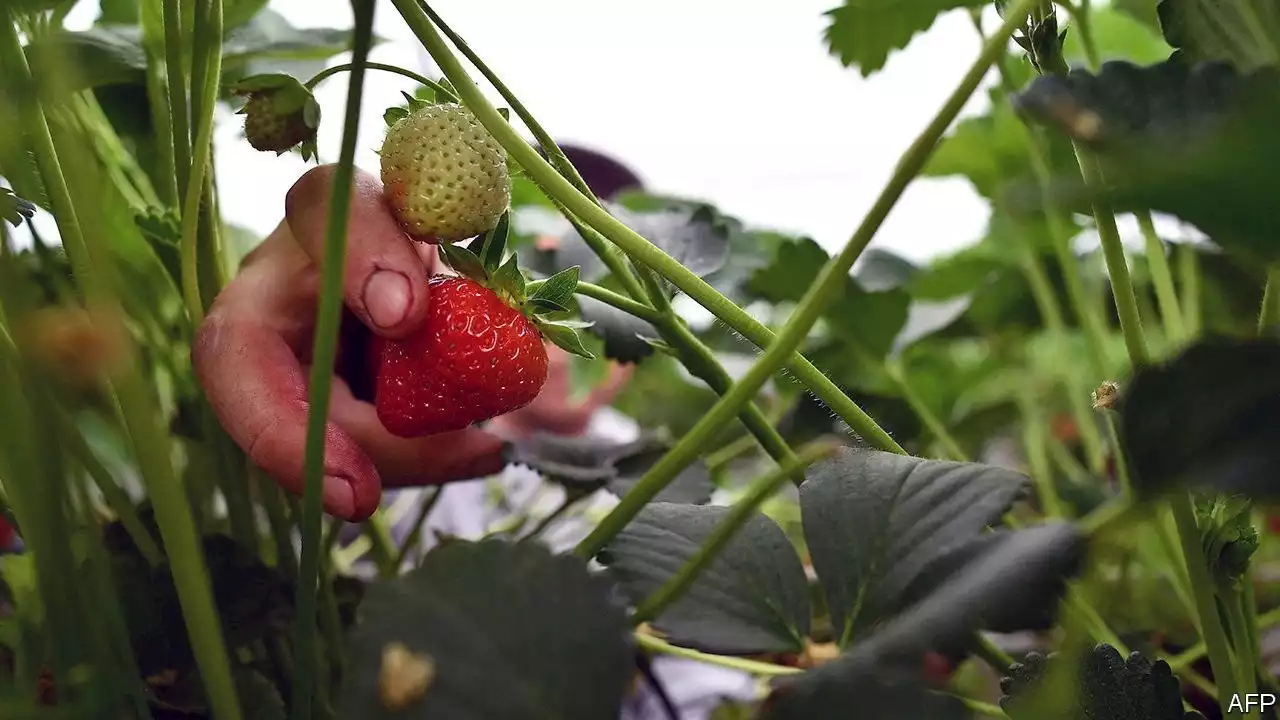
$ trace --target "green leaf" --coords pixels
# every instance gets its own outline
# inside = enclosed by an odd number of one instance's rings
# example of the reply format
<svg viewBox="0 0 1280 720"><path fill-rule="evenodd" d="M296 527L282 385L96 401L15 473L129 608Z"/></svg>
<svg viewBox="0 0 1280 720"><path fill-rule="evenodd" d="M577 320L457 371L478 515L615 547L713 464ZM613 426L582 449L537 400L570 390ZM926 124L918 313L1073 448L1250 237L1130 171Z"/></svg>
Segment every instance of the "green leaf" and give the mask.
<svg viewBox="0 0 1280 720"><path fill-rule="evenodd" d="M1154 64L1168 59L1174 51L1156 29L1113 5L1092 8L1089 16L1090 30L1101 61L1116 60L1125 60L1139 64ZM1063 45L1063 56L1071 63L1082 65L1087 62L1081 32L1071 32Z"/></svg>
<svg viewBox="0 0 1280 720"><path fill-rule="evenodd" d="M892 51L905 48L916 34L929 29L939 14L956 8L981 7L988 0L914 0L907 2L896 0L845 0L843 5L825 13L831 19L824 36L829 49L846 67L855 67L866 77L881 69Z"/></svg>
<svg viewBox="0 0 1280 720"><path fill-rule="evenodd" d="M246 93L301 85L297 79L290 75L282 73L263 73L242 78L228 88L234 93Z"/></svg>
<svg viewBox="0 0 1280 720"><path fill-rule="evenodd" d="M1137 20L1156 32L1160 32L1160 24L1157 11L1158 0L1112 0L1111 7ZM1100 8L1094 7L1095 12Z"/></svg>
<svg viewBox="0 0 1280 720"><path fill-rule="evenodd" d="M543 300L563 306L567 305L573 300L579 280L580 266L572 266L553 275L540 284L532 296L533 300Z"/></svg>
<svg viewBox="0 0 1280 720"><path fill-rule="evenodd" d="M803 650L811 616L808 583L794 547L774 521L758 512L744 525L683 596L670 605L652 624L674 644L720 654L747 655L768 652L785 652ZM705 542L730 511L729 507L652 502L602 552L599 559L618 580L633 603L638 603L663 585Z"/></svg>
<svg viewBox="0 0 1280 720"><path fill-rule="evenodd" d="M472 248L481 259L486 269L492 272L502 263L507 247L510 229L510 211L508 210L500 216L496 226L472 242L479 243L479 247Z"/></svg>
<svg viewBox="0 0 1280 720"><path fill-rule="evenodd" d="M891 290L906 286L919 270L915 264L905 258L890 251L879 248L869 248L860 258L855 277L861 287L870 292L878 292Z"/></svg>
<svg viewBox="0 0 1280 720"><path fill-rule="evenodd" d="M42 78L41 91L60 96L82 90L117 85L141 85L145 83L146 56L137 42L116 31L97 27L77 32L58 30L42 35L27 45L25 49L33 75Z"/></svg>
<svg viewBox="0 0 1280 720"><path fill-rule="evenodd" d="M1252 523L1253 503L1249 498L1242 496L1211 495L1197 498L1195 510L1203 548L1211 571L1218 582L1228 587L1237 587L1248 572L1250 560L1258 549L1260 540L1258 530Z"/></svg>
<svg viewBox="0 0 1280 720"><path fill-rule="evenodd" d="M588 328L590 324L570 321L551 321L536 317L535 324L545 337L563 350L587 359L594 359L595 355L590 352L583 344L578 329Z"/></svg>
<svg viewBox="0 0 1280 720"><path fill-rule="evenodd" d="M268 4L267 0L223 0L223 19L224 33L234 30L248 23L260 12L265 9Z"/></svg>
<svg viewBox="0 0 1280 720"><path fill-rule="evenodd" d="M838 644L846 645L901 608L904 591L927 566L946 550L973 539L1002 516L1027 487L1027 477L1010 470L987 465L929 460L875 451L846 450L810 468L800 492L805 535L815 568L824 586Z"/></svg>
<svg viewBox="0 0 1280 720"><path fill-rule="evenodd" d="M583 319L592 323L590 331L604 341L604 354L608 359L626 364L637 363L652 355L655 350L652 342L660 337L659 332L649 323L626 312L590 297L582 296L578 298L579 310Z"/></svg>
<svg viewBox="0 0 1280 720"><path fill-rule="evenodd" d="M607 482L608 489L620 497L629 492L647 471L662 458L673 445L670 441L651 432L624 446L617 452L613 461L616 475ZM715 488L710 477L710 471L704 458L700 458L678 474L675 479L656 495L652 501L696 505L708 503Z"/></svg>
<svg viewBox="0 0 1280 720"><path fill-rule="evenodd" d="M1148 496L1173 491L1187 483L1229 494L1241 493L1262 502L1280 498L1276 469L1280 469L1280 375L1273 370L1280 366L1280 340L1270 338L1247 340L1207 339L1189 347L1169 362L1138 370L1120 405L1122 435L1135 491Z"/></svg>
<svg viewBox="0 0 1280 720"><path fill-rule="evenodd" d="M1102 643L1095 646L1083 660L1070 709L1057 705L1068 700L1049 697L1043 686L1047 673L1061 665L1063 658L1058 652L1046 657L1038 652L1029 653L1023 662L1012 665L1010 676L1001 681L1002 688L1008 688L999 701L1000 706L1012 720L1038 720L1044 717L1060 717L1064 720L1080 720L1115 717L1122 711L1124 720L1204 720L1199 713L1183 710L1181 685L1166 661L1162 660L1151 661L1138 652L1132 652L1126 659L1111 645Z"/></svg>
<svg viewBox="0 0 1280 720"><path fill-rule="evenodd" d="M850 709L855 707L857 720L970 720L971 715L959 698L934 692L921 681L902 672L892 675L886 670L849 664L838 660L794 678L782 679L765 703L759 720L840 720L851 717Z"/></svg>
<svg viewBox="0 0 1280 720"><path fill-rule="evenodd" d="M309 77L323 69L327 60L351 49L351 30L330 28L296 28L279 13L268 8L257 13L245 24L229 32L224 41L223 71L225 75L232 77L270 72L282 72L298 77Z"/></svg>
<svg viewBox="0 0 1280 720"><path fill-rule="evenodd" d="M550 314L565 313L569 312L569 308L549 300L541 298L533 298L528 301L529 307L533 309L536 314Z"/></svg>
<svg viewBox="0 0 1280 720"><path fill-rule="evenodd" d="M347 671L337 705L338 717L369 718L486 720L497 717L515 720L593 720L617 716L634 671L626 615L612 600L605 580L592 575L583 561L572 556L555 556L538 544L454 540L430 552L420 567L400 577L371 584L361 607L362 621L350 633ZM402 712L391 712L379 700L379 675L385 646L396 641L434 660L436 675L423 697Z"/></svg>
<svg viewBox="0 0 1280 720"><path fill-rule="evenodd" d="M516 256L512 255L505 264L501 265L491 276L493 287L506 295L512 300L513 304L518 306L523 304L525 300L525 279L518 265Z"/></svg>
<svg viewBox="0 0 1280 720"><path fill-rule="evenodd" d="M1244 75L1221 63L1204 63L1191 68L1174 61L1142 69L1126 63L1107 63L1096 76L1078 71L1065 78L1041 77L1016 99L1028 116L1088 145L1097 154L1108 185L1093 193L1075 177L1063 177L1054 189L1063 204L1078 205L1098 197L1120 211L1147 209L1171 213L1199 227L1218 244L1244 256L1247 261L1266 263L1280 259L1280 216L1273 211L1272 201L1280 187L1274 170L1280 160L1280 94L1274 67ZM1023 208L1031 205L1039 191L1026 186L1012 193L1010 201Z"/></svg>
<svg viewBox="0 0 1280 720"><path fill-rule="evenodd" d="M397 122L409 115L409 111L403 107L389 107L384 113L383 118L385 123L388 127L392 126Z"/></svg>
<svg viewBox="0 0 1280 720"><path fill-rule="evenodd" d="M478 257L466 248L450 243L443 243L438 246L438 252L442 261L457 272L464 276L481 282L488 281L489 276Z"/></svg>
<svg viewBox="0 0 1280 720"><path fill-rule="evenodd" d="M1280 43L1280 15L1272 7L1262 12L1253 0L1161 0L1157 9L1162 30L1169 44L1179 49L1189 63L1212 61L1228 61L1241 71L1248 71L1274 64Z"/></svg>

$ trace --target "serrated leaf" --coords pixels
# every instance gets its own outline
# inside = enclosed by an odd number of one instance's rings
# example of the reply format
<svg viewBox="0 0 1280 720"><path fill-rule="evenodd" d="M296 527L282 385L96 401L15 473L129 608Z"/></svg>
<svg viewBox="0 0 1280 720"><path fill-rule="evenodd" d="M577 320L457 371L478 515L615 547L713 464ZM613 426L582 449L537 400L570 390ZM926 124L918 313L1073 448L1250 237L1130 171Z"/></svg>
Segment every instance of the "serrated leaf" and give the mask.
<svg viewBox="0 0 1280 720"><path fill-rule="evenodd" d="M510 297L515 305L523 304L525 297L525 279L518 265L516 256L512 255L507 262L499 267L491 274L492 284L496 289Z"/></svg>
<svg viewBox="0 0 1280 720"><path fill-rule="evenodd" d="M1190 64L1209 61L1227 61L1240 70L1247 71L1274 64L1277 40L1280 36L1280 13L1275 12L1274 8L1261 12L1252 0L1161 0L1157 8L1162 31L1169 44L1180 49Z"/></svg>
<svg viewBox="0 0 1280 720"><path fill-rule="evenodd" d="M634 672L625 613L611 601L608 584L591 574L583 561L572 556L555 556L538 544L455 540L428 553L421 566L403 576L370 585L360 611L363 619L350 633L347 671L338 703L338 717L415 720L429 718L540 720L551 717L567 720L596 720L619 715L624 692ZM435 678L421 699L401 712L390 712L379 700L379 673L384 649L390 642L402 642L411 653L422 653L435 660Z"/></svg>
<svg viewBox="0 0 1280 720"><path fill-rule="evenodd" d="M463 247L449 243L443 243L438 246L438 250L441 260L454 270L466 277L480 281L487 281L490 277L479 259L475 254Z"/></svg>
<svg viewBox="0 0 1280 720"><path fill-rule="evenodd" d="M795 549L776 523L759 512L748 521L682 597L674 602L650 624L675 644L721 654L749 654L802 650L810 626L809 586ZM604 550L599 557L635 604L641 601L667 581L696 552L730 511L728 507L652 502Z"/></svg>
<svg viewBox="0 0 1280 720"><path fill-rule="evenodd" d="M987 465L929 460L882 452L845 449L833 457L811 467L799 492L805 536L815 568L825 589L838 643L843 647L898 610L906 589L934 559L950 548L969 541L998 519L1027 488L1027 477L1013 471Z"/></svg>
<svg viewBox="0 0 1280 720"><path fill-rule="evenodd" d="M1197 226L1220 245L1245 256L1248 261L1266 263L1280 260L1280 216L1273 212L1271 201L1279 187L1274 170L1280 159L1280 135L1273 131L1280 123L1280 70L1270 67L1244 76L1223 63L1203 63L1191 68L1173 61L1142 69L1126 63L1106 63L1097 75L1074 71L1068 77L1041 77L1016 99L1026 115L1082 142L1097 154L1108 185L1092 192L1075 177L1064 176L1053 189L1062 204L1075 206L1100 198L1119 211L1152 210L1170 213ZM1027 186L1011 197L1018 207L1031 206L1039 192Z"/></svg>
<svg viewBox="0 0 1280 720"><path fill-rule="evenodd" d="M1079 699L1070 710L1056 706L1063 701L1047 696L1040 688L1047 673L1063 663L1063 656L1056 653L1047 658L1039 653L1032 653L1021 663L1016 663L1001 684L1005 692L999 700L1000 706L1012 720L1038 720L1044 717L1060 717L1064 720L1088 720L1094 718L1122 718L1126 720L1204 720L1199 713L1183 710L1181 685L1164 659L1152 662L1135 650L1125 659L1111 644L1097 644L1083 659L1074 694Z"/></svg>
<svg viewBox="0 0 1280 720"><path fill-rule="evenodd" d="M579 310L583 319L592 322L590 331L604 341L604 353L607 358L622 363L637 363L653 354L655 349L651 343L659 337L659 333L651 324L617 308L589 297L581 296L578 300Z"/></svg>
<svg viewBox="0 0 1280 720"><path fill-rule="evenodd" d="M566 351L587 359L594 359L595 355L584 346L578 331L587 324L568 321L551 321L540 318L536 320L536 325L545 338Z"/></svg>
<svg viewBox="0 0 1280 720"><path fill-rule="evenodd" d="M1168 362L1138 370L1119 405L1122 435L1135 491L1148 496L1170 492L1187 483L1227 493L1241 493L1262 502L1280 498L1276 469L1280 469L1280 375L1273 370L1280 366L1280 339L1202 340Z"/></svg>
<svg viewBox="0 0 1280 720"><path fill-rule="evenodd" d="M830 51L847 67L856 67L866 77L881 69L892 51L905 48L916 34L929 29L941 13L957 8L980 7L989 0L916 0L909 2L894 0L846 0L841 6L827 12L830 22L823 35Z"/></svg>
<svg viewBox="0 0 1280 720"><path fill-rule="evenodd" d="M532 300L542 300L564 306L572 302L579 280L580 266L572 266L553 275L542 282L532 296Z"/></svg>

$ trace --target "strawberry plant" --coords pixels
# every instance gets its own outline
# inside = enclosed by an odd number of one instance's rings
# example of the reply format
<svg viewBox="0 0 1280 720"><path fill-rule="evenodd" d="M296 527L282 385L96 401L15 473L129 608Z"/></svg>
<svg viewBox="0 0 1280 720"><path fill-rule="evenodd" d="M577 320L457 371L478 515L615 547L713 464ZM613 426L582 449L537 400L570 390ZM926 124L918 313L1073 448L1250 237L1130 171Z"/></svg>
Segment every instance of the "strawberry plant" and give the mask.
<svg viewBox="0 0 1280 720"><path fill-rule="evenodd" d="M427 2L351 0L352 29L295 28L260 0L104 0L90 30L66 29L75 0L4 0L0 10L0 420L0 717L612 719L648 696L660 718L1272 718L1280 605L1276 501L1280 498L1280 227L1272 210L1280 94L1280 11L1252 0L843 2L828 13L824 44L836 62L869 77L945 14L968 15L982 44L959 83L910 147L845 244L832 252L810 239L754 226L707 203L643 190L628 170L560 147L522 99ZM923 265L870 245L909 184L960 178L991 206L983 238ZM212 144L228 109L263 164L291 151L316 164L289 191L280 228L264 239L225 222ZM461 538L423 530L451 481L481 480L520 467L559 500L548 509L504 491L508 522ZM607 366L627 377L611 406L641 426L627 441L548 429L539 401L600 380ZM701 710L674 701L660 667L674 657L750 676L756 690ZM394 12L432 58L441 78L369 60L374 14ZM386 107L377 170L354 167L362 106ZM411 92L383 99L365 91L369 72L398 74ZM315 88L345 82L345 111L321 116ZM341 130L337 161L320 164L316 137L323 123ZM383 488L435 486L414 503L382 503ZM516 416L542 431L498 434ZM584 530L564 547L555 537L575 522ZM980 89L981 112L959 118Z"/></svg>

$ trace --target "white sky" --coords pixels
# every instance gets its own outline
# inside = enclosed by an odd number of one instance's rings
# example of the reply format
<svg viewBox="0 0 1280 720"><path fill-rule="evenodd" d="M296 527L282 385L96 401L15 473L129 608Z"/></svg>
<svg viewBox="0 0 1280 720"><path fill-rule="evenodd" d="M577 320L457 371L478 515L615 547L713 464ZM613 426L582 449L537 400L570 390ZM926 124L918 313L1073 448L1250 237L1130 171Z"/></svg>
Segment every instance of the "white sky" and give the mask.
<svg viewBox="0 0 1280 720"><path fill-rule="evenodd" d="M960 79L979 49L979 39L963 11L944 15L906 51L893 54L884 70L865 80L829 55L822 40L826 12L840 0L650 0L624 3L593 0L436 0L434 6L506 82L557 139L603 150L632 166L654 191L702 198L754 225L807 234L833 252L843 245L907 148ZM957 249L982 237L989 210L963 179L919 179L908 189L873 243L920 261ZM258 153L237 137L240 119L227 113L217 135L221 204L227 219L265 235L278 223L287 189L306 168L298 157ZM376 148L385 129L380 114L414 84L389 73L371 72L366 88L357 165L377 172ZM381 0L374 30L389 41L373 50L372 59L437 74L389 1ZM347 0L274 0L268 5L299 26L350 27L351 15ZM346 84L340 75L322 84L317 93L324 116L319 138L320 157L330 162L337 157ZM96 2L82 2L69 20L73 26L88 25L97 14ZM979 91L964 114L984 111L985 93Z"/></svg>

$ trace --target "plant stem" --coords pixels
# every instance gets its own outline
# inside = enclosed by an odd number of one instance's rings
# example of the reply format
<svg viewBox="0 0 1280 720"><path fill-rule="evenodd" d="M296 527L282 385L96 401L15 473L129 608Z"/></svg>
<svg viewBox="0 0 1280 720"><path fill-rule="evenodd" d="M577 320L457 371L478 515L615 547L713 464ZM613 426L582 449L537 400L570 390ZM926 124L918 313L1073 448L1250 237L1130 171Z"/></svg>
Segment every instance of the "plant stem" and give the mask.
<svg viewBox="0 0 1280 720"><path fill-rule="evenodd" d="M365 67L369 70L377 70L401 75L432 89L443 100L449 102L458 102L457 97L445 87L439 83L415 72L396 66L373 62L368 62ZM326 68L315 75L305 83L305 87L312 90L322 81L335 74L352 69L353 63L345 63Z"/></svg>
<svg viewBox="0 0 1280 720"><path fill-rule="evenodd" d="M386 523L384 514L379 510L363 523L363 530L365 535L370 541L372 558L382 578L396 577L398 566L395 565L396 548Z"/></svg>
<svg viewBox="0 0 1280 720"><path fill-rule="evenodd" d="M1176 672L1190 667L1206 654L1207 648L1206 644L1203 640L1188 648L1168 661L1171 668ZM1280 624L1280 608L1275 608L1259 616L1253 626L1260 631Z"/></svg>
<svg viewBox="0 0 1280 720"><path fill-rule="evenodd" d="M158 134L156 145L160 163L155 170L155 177L161 183L157 190L162 202L167 205L175 205L178 198L177 172L173 134L174 125L165 80L164 56L165 52L164 0L142 0L138 13L143 34L143 46L146 53L146 82L153 126Z"/></svg>
<svg viewBox="0 0 1280 720"><path fill-rule="evenodd" d="M918 395L908 381L902 363L896 359L890 359L885 361L885 368L890 378L897 386L904 399L927 429L942 446L951 459L957 461L967 461L967 454L942 421Z"/></svg>
<svg viewBox="0 0 1280 720"><path fill-rule="evenodd" d="M1151 214L1145 211L1135 213L1144 239L1145 248L1163 324L1169 336L1178 341L1186 340L1187 335L1164 245L1155 229Z"/></svg>
<svg viewBox="0 0 1280 720"><path fill-rule="evenodd" d="M1188 244L1184 244L1179 247L1178 268L1180 284L1183 288L1182 297L1183 301L1182 312L1187 339L1197 338L1201 332L1202 318L1201 291L1199 265L1199 259L1194 248Z"/></svg>
<svg viewBox="0 0 1280 720"><path fill-rule="evenodd" d="M327 222L321 291L318 305L309 393L309 408L305 449L305 481L301 528L302 544L299 578L296 588L295 655L301 663L295 672L292 720L311 720L315 689L317 580L320 574L320 539L322 519L322 488L324 469L325 435L343 299L342 295L353 172L366 63L371 44L375 0L352 0L355 21L352 69L350 73L339 161L334 176Z"/></svg>
<svg viewBox="0 0 1280 720"><path fill-rule="evenodd" d="M641 303L602 287L589 283L579 282L576 288L577 293L604 303L653 324L659 323L660 314L650 306ZM532 288L528 291L532 293Z"/></svg>
<svg viewBox="0 0 1280 720"><path fill-rule="evenodd" d="M455 87L461 97L481 122L539 185L564 209L571 220L579 219L640 263L656 270L682 291L759 347L769 347L773 335L762 325L695 274L609 214L567 180L520 137L471 80L417 3L412 0L392 0L403 17ZM787 352L788 368L848 424L874 447L893 452L904 453L894 440L819 371L797 353ZM584 240L591 242L590 233L583 233ZM618 278L627 284L627 273ZM918 150L923 156L931 146Z"/></svg>
<svg viewBox="0 0 1280 720"><path fill-rule="evenodd" d="M1255 670L1261 662L1257 655L1251 655L1254 645L1250 638L1257 632L1245 616L1243 604L1243 595L1240 589L1219 586L1217 594L1224 606L1227 623L1227 628L1231 635L1233 656L1233 664L1237 673L1237 690L1247 696L1257 692L1257 674Z"/></svg>
<svg viewBox="0 0 1280 720"><path fill-rule="evenodd" d="M1273 326L1280 323L1280 288L1275 287L1280 284L1280 266L1270 268L1268 273L1260 308L1257 328L1260 335Z"/></svg>
<svg viewBox="0 0 1280 720"><path fill-rule="evenodd" d="M582 498L579 496L567 493L565 498L558 507L539 521L529 532L524 535L522 539L529 539L538 537L548 529L556 520L560 518Z"/></svg>
<svg viewBox="0 0 1280 720"><path fill-rule="evenodd" d="M775 340L745 374L662 459L647 472L613 510L576 549L581 556L591 557L625 526L640 510L698 455L705 443L752 397L796 349L846 280L850 268L873 237L910 182L921 171L940 139L978 85L997 55L1003 53L1008 38L1026 17L1037 0L1021 0L1008 11L1001 31L991 40L936 116L907 151L870 211L841 252L825 266L815 283L807 292ZM689 272L659 251L661 259L655 266L668 261L684 272Z"/></svg>
<svg viewBox="0 0 1280 720"><path fill-rule="evenodd" d="M1023 443L1032 480L1035 483L1043 514L1050 518L1061 518L1067 516L1061 500L1058 494L1047 450L1047 432L1031 389L1023 388L1018 397L1019 410L1022 420Z"/></svg>
<svg viewBox="0 0 1280 720"><path fill-rule="evenodd" d="M800 674L803 669L735 657L716 655L673 645L645 632L637 631L634 635L637 645L648 651L678 657L745 672L759 676L776 677Z"/></svg>
<svg viewBox="0 0 1280 720"><path fill-rule="evenodd" d="M402 567L409 554L419 541L423 533L428 516L439 501L445 489L442 485L434 491L431 495L420 502L411 530L397 551L394 563L395 568Z"/></svg>
<svg viewBox="0 0 1280 720"><path fill-rule="evenodd" d="M184 48L181 5L177 2L163 2L163 16L166 57L165 65L172 126L171 130L176 184L176 199L185 196L188 187L191 162L190 153L190 128L186 73L183 61Z"/></svg>
<svg viewBox="0 0 1280 720"><path fill-rule="evenodd" d="M731 507L728 515L714 529L708 538L668 581L638 605L631 618L634 625L654 619L673 602L679 599L731 540L737 531L756 514L760 505L775 494L780 487L790 476L801 473L808 466L833 454L837 446L830 443L815 443L796 454L795 458L786 462L752 482L743 497Z"/></svg>
<svg viewBox="0 0 1280 720"><path fill-rule="evenodd" d="M1207 648L1214 679L1220 690L1219 700L1225 716L1234 717L1238 714L1228 712L1225 702L1239 691L1237 686L1236 675L1214 593L1214 585L1200 541L1200 535L1190 495L1182 491L1169 500L1186 562L1202 638Z"/></svg>
<svg viewBox="0 0 1280 720"><path fill-rule="evenodd" d="M1107 428L1109 440L1114 458L1118 481L1125 497L1133 498L1133 491L1129 470L1123 455L1123 447L1121 443L1115 414L1110 411L1104 411L1104 420Z"/></svg>
<svg viewBox="0 0 1280 720"><path fill-rule="evenodd" d="M192 108L194 116L199 108L191 169L185 189L185 199L182 211L182 230L180 247L182 288L184 299L192 325L199 325L204 319L204 302L199 282L197 235L199 227L201 203L205 190L206 175L210 171L214 114L221 77L222 0L205 0L209 4L207 17L202 21L197 18L198 36L216 34L217 40L212 43L201 74L203 81L198 89L193 87ZM197 16L201 15L201 9L197 5Z"/></svg>
<svg viewBox="0 0 1280 720"><path fill-rule="evenodd" d="M975 643L973 649L974 654L980 658L992 668L1002 674L1007 675L1015 661L1006 653L992 642L987 636L979 632L975 636Z"/></svg>
<svg viewBox="0 0 1280 720"><path fill-rule="evenodd" d="M952 696L958 700L968 709L976 714L988 717L1001 718L1008 718L1007 714L997 705L953 694Z"/></svg>
<svg viewBox="0 0 1280 720"><path fill-rule="evenodd" d="M250 460L246 459L246 468L257 489L259 499L266 512L276 550L276 567L290 579L296 580L298 574L297 559L292 541L292 526L287 517L280 489L273 480L264 473Z"/></svg>

